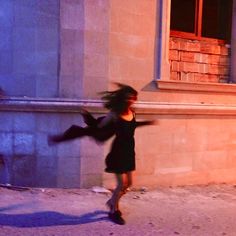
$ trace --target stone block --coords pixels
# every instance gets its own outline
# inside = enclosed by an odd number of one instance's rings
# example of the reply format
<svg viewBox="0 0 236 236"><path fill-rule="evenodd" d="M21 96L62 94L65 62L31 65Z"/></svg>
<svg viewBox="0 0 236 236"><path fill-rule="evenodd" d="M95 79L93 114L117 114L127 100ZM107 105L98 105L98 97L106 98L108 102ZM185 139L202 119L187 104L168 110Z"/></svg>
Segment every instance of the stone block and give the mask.
<svg viewBox="0 0 236 236"><path fill-rule="evenodd" d="M43 156L39 154L37 154L37 158L36 162L37 162L36 164L37 172L41 173L43 169L47 169L50 170L51 168L51 172L55 174L56 170L57 170L58 162L58 157L57 159L56 155L52 156L48 155L49 156Z"/></svg>
<svg viewBox="0 0 236 236"><path fill-rule="evenodd" d="M0 132L0 141L1 139L0 146L0 153L4 155L12 155L13 151L13 136L12 132Z"/></svg>
<svg viewBox="0 0 236 236"><path fill-rule="evenodd" d="M12 45L12 32L11 27L7 27L6 25L0 23L0 39L1 37L0 44L0 51L1 53L8 52L6 53L11 53Z"/></svg>
<svg viewBox="0 0 236 236"><path fill-rule="evenodd" d="M84 29L86 30L98 32L108 32L109 30L109 25L110 21L108 20L109 14L112 11L108 11L111 10L108 8L109 4L99 4L99 2L93 2L95 1L89 2L91 1L85 1L84 4L84 14L86 21L85 19ZM96 22L96 24L93 23Z"/></svg>
<svg viewBox="0 0 236 236"><path fill-rule="evenodd" d="M13 117L13 123L14 131L17 132L33 132L35 130L36 126L35 114L33 113L15 113Z"/></svg>
<svg viewBox="0 0 236 236"><path fill-rule="evenodd" d="M12 53L9 49L9 51L4 51L0 50L0 74L4 75L9 74L11 74L13 72L13 68L12 64L13 60ZM1 48L1 44L0 46Z"/></svg>
<svg viewBox="0 0 236 236"><path fill-rule="evenodd" d="M223 169L227 168L227 151L225 150L216 150L212 151L205 151L201 153L193 159L193 170L198 171L207 171L217 169Z"/></svg>
<svg viewBox="0 0 236 236"><path fill-rule="evenodd" d="M98 157L98 156L95 156L91 157L81 157L81 173L82 175L93 174L98 174L104 171L105 166L104 165L104 160Z"/></svg>
<svg viewBox="0 0 236 236"><path fill-rule="evenodd" d="M62 177L63 176L67 178L69 181L70 177L77 176L78 180L81 172L80 171L81 166L80 162L80 158L76 158L66 157L64 158L59 158L58 160L57 167L58 175Z"/></svg>
<svg viewBox="0 0 236 236"><path fill-rule="evenodd" d="M59 24L59 4L58 2L58 6L54 7L52 13L46 13L45 15L45 9L49 10L48 11L52 10L52 7L51 9L44 6L44 11L39 11L37 8L37 14L35 18L36 18L36 27L39 28L43 28L45 29L50 28L50 29L54 28L54 29L58 28ZM46 1L45 2L46 4ZM56 4L56 1L55 2Z"/></svg>
<svg viewBox="0 0 236 236"><path fill-rule="evenodd" d="M96 54L87 54L86 56L85 54L84 65L84 75L87 76L92 76L103 77L108 75L108 59L106 55Z"/></svg>
<svg viewBox="0 0 236 236"><path fill-rule="evenodd" d="M57 187L62 188L81 188L81 180L79 174L79 173L73 175L69 175L66 173L57 172Z"/></svg>
<svg viewBox="0 0 236 236"><path fill-rule="evenodd" d="M102 184L102 174L85 174L87 175L82 175L81 178L80 187L83 188L87 188L95 186L101 186Z"/></svg>
<svg viewBox="0 0 236 236"><path fill-rule="evenodd" d="M13 26L14 18L14 2L10 1L6 1L2 0L0 3L1 5L0 10L1 8L0 26L0 32L2 26L9 27L9 28Z"/></svg>
<svg viewBox="0 0 236 236"><path fill-rule="evenodd" d="M59 89L60 97L73 98L78 98L82 97L83 92L82 90L83 86L82 81L80 75L76 75L72 76L73 75L66 76L68 75L62 75L60 79L60 85Z"/></svg>
<svg viewBox="0 0 236 236"><path fill-rule="evenodd" d="M26 5L26 1L23 2L25 3L15 2L14 9L14 26L16 27L29 28L27 29L31 28L31 29L36 27L37 22L36 13L36 4L32 2L28 1L29 5Z"/></svg>
<svg viewBox="0 0 236 236"><path fill-rule="evenodd" d="M35 62L37 66L37 73L35 74L41 75L45 75L55 77L57 77L58 71L58 53L56 52L38 52L35 56Z"/></svg>
<svg viewBox="0 0 236 236"><path fill-rule="evenodd" d="M55 146L49 146L47 140L47 134L45 133L38 133L34 136L36 137L35 143L35 147L36 155L39 156L44 156L49 158L56 157L57 157L57 147Z"/></svg>
<svg viewBox="0 0 236 236"><path fill-rule="evenodd" d="M21 155L23 156L19 156L14 160L13 171L13 183L14 185L25 186L35 186L36 175L36 160L34 155Z"/></svg>
<svg viewBox="0 0 236 236"><path fill-rule="evenodd" d="M57 174L56 169L48 167L44 167L42 168L37 170L36 180L35 181L37 186L42 187L49 188L53 188L57 187ZM44 177L47 176L46 178Z"/></svg>
<svg viewBox="0 0 236 236"><path fill-rule="evenodd" d="M61 1L60 17L61 19L61 27L64 29L71 29L80 30L84 29L85 19L84 7L84 3L81 1Z"/></svg>
<svg viewBox="0 0 236 236"><path fill-rule="evenodd" d="M84 40L84 50L85 54L101 54L106 55L108 54L109 46L108 40L109 40L108 34L104 32L89 31L85 31L84 34L84 39L81 39L81 43L83 42L82 40Z"/></svg>
<svg viewBox="0 0 236 236"><path fill-rule="evenodd" d="M43 113L39 113L41 114L37 114L36 119L36 127L37 131L49 134L52 134L58 132L58 128L60 124L60 118L59 114L53 114Z"/></svg>
<svg viewBox="0 0 236 236"><path fill-rule="evenodd" d="M14 50L16 53L14 56L18 56L18 54L21 53L19 56L24 54L25 58L21 58L22 62L28 61L27 60L27 58L31 58L32 61L35 51L35 46L36 38L35 29L33 28L19 27L15 27L13 30L13 44L12 46ZM28 19L27 19L27 21L32 21Z"/></svg>
<svg viewBox="0 0 236 236"><path fill-rule="evenodd" d="M59 33L57 27L53 28L45 28L47 29L37 28L35 31L36 39L35 43L35 47L38 53L45 52L49 53L50 52L58 52L59 48Z"/></svg>
<svg viewBox="0 0 236 236"><path fill-rule="evenodd" d="M23 75L31 76L36 74L37 70L36 57L35 51L35 47L33 44L31 51L30 49L28 50L24 49L24 47L19 47L17 51L15 50L14 49L13 56L13 69L16 74L20 77ZM28 46L29 49L32 46Z"/></svg>
<svg viewBox="0 0 236 236"><path fill-rule="evenodd" d="M47 97L45 98L52 97L58 97L58 78L55 74L55 76L45 75L40 75L35 77L36 81L36 92L35 92L37 97Z"/></svg>
<svg viewBox="0 0 236 236"><path fill-rule="evenodd" d="M3 132L9 132L9 133L13 131L13 117L11 113L3 112L1 112L0 119L0 131Z"/></svg>
<svg viewBox="0 0 236 236"><path fill-rule="evenodd" d="M33 155L35 151L35 143L34 136L32 134L26 133L14 133L14 153L17 155Z"/></svg>

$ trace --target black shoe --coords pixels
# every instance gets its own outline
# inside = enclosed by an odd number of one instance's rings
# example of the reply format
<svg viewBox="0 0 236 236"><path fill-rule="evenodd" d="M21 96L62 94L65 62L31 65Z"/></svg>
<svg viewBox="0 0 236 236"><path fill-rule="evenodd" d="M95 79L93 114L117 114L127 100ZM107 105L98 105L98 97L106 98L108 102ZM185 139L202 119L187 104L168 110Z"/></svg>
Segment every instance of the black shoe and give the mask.
<svg viewBox="0 0 236 236"><path fill-rule="evenodd" d="M110 220L117 224L122 225L126 224L125 223L125 220L119 215L118 211L113 212L115 213L109 213L108 215Z"/></svg>
<svg viewBox="0 0 236 236"><path fill-rule="evenodd" d="M111 210L109 211L112 211L112 206L110 202L110 201L109 199L106 203L107 207ZM119 214L119 216L122 216L122 212L120 210L116 210L117 214Z"/></svg>

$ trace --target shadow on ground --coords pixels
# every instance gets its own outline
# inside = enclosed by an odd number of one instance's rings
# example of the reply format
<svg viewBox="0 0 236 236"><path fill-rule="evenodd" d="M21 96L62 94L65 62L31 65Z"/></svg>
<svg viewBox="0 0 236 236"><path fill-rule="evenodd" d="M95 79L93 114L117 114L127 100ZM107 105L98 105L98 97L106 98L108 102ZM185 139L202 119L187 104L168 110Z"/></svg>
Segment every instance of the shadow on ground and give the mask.
<svg viewBox="0 0 236 236"><path fill-rule="evenodd" d="M21 214L8 214L0 213L0 222L0 226L4 226L25 227L42 227L46 226L67 225L75 225L91 223L99 221L108 221L107 212L105 211L96 211L89 213L84 214L79 216L64 214L58 212L50 211L44 211L42 212L31 213ZM0 212L4 209L0 208Z"/></svg>

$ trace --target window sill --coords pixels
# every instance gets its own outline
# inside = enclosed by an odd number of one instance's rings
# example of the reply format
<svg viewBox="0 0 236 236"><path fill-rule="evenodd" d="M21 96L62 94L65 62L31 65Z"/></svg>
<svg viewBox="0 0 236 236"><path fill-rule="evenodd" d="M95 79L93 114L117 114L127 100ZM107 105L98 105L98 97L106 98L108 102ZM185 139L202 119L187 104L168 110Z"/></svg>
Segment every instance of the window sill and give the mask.
<svg viewBox="0 0 236 236"><path fill-rule="evenodd" d="M155 81L157 86L160 90L161 90L183 91L202 92L213 93L236 93L236 84L228 84L214 83L188 82L175 81L165 80L157 80L159 81Z"/></svg>

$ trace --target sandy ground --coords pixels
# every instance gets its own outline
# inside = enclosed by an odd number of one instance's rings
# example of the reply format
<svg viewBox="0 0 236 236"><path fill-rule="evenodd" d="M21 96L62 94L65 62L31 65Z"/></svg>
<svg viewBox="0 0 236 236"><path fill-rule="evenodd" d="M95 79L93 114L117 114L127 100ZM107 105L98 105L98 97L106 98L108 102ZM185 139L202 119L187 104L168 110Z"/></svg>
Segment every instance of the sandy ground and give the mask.
<svg viewBox="0 0 236 236"><path fill-rule="evenodd" d="M107 210L105 203L108 199L111 193L101 193L95 192L90 189L40 189L14 190L0 187L0 235L18 236L51 236L56 235L65 236L69 235L78 236L86 236L135 235L184 235L188 236L195 235L199 236L204 235L236 235L236 186L230 185L213 185L209 186L199 186L168 188L160 188L150 191L130 191L123 198L121 202L121 209L127 225L122 226L112 223L107 217Z"/></svg>

